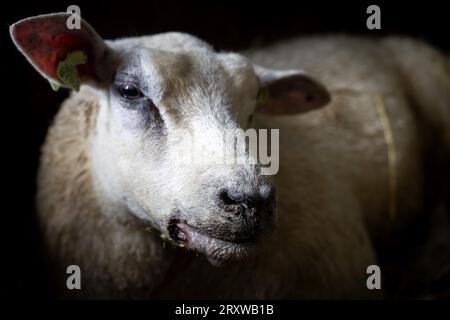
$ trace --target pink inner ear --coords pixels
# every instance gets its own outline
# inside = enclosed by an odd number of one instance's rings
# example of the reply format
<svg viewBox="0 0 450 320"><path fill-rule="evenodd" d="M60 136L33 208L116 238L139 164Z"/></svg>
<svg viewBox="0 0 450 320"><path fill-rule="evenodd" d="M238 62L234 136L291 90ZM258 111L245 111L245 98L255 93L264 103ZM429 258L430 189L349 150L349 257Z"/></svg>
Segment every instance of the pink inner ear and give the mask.
<svg viewBox="0 0 450 320"><path fill-rule="evenodd" d="M281 78L267 85L268 94L268 102L257 110L263 113L280 114L293 114L304 113L325 106L330 100L330 96L328 92L320 83L301 74Z"/></svg>
<svg viewBox="0 0 450 320"><path fill-rule="evenodd" d="M314 92L308 92L296 90L286 91L281 93L270 95L267 104L259 108L258 111L262 113L279 114L279 115L286 114L293 114L304 113L312 110L317 109L323 106L329 102L328 96L322 96Z"/></svg>
<svg viewBox="0 0 450 320"><path fill-rule="evenodd" d="M317 108L317 106L319 103L318 98L310 94L304 92L298 91L287 91L275 97L270 97L268 102L265 106L260 108L259 112L265 113L276 114L291 114L302 113L310 111ZM311 96L313 100L309 101Z"/></svg>
<svg viewBox="0 0 450 320"><path fill-rule="evenodd" d="M77 50L83 50L88 58L88 63L77 67L81 77L93 77L94 73L92 61L93 56L90 42L86 35L78 30L70 30L66 28L65 16L55 21L55 19L29 21L25 21L14 26L13 33L13 37L23 52L34 65L43 73L47 76L57 80L56 72L58 63L62 60L64 60L69 52Z"/></svg>

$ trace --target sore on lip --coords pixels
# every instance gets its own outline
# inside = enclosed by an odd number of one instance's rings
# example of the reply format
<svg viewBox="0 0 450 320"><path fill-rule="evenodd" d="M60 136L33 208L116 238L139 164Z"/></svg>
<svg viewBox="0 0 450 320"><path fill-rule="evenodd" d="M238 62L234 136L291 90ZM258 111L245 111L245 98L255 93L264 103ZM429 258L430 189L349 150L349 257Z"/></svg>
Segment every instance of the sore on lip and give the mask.
<svg viewBox="0 0 450 320"><path fill-rule="evenodd" d="M187 243L188 239L187 235L180 227L180 221L177 219L171 219L168 224L167 228L169 233L170 238L176 242L184 244Z"/></svg>

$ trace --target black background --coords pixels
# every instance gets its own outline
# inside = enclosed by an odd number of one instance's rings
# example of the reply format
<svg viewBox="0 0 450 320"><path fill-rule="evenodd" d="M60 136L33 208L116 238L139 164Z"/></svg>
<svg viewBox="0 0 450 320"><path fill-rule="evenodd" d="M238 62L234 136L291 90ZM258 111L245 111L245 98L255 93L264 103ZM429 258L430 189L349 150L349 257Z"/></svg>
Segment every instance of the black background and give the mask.
<svg viewBox="0 0 450 320"><path fill-rule="evenodd" d="M47 285L45 268L41 264L42 258L34 213L35 178L38 164L40 146L43 141L48 126L60 103L68 94L62 89L56 94L15 48L9 37L8 26L23 18L39 14L64 11L72 3L80 6L82 16L105 38L113 38L157 33L167 31L182 31L194 34L211 43L218 50L237 50L252 46L262 45L297 35L344 32L375 37L390 34L404 34L424 39L439 48L448 52L450 48L448 11L441 1L350 2L334 1L277 1L179 1L170 0L160 1L70 1L36 1L32 3L17 0L1 3L2 92L1 107L2 167L2 203L0 211L1 261L0 287L2 296L36 298L51 297ZM371 31L366 28L366 7L371 4L378 4L381 8L382 30Z"/></svg>

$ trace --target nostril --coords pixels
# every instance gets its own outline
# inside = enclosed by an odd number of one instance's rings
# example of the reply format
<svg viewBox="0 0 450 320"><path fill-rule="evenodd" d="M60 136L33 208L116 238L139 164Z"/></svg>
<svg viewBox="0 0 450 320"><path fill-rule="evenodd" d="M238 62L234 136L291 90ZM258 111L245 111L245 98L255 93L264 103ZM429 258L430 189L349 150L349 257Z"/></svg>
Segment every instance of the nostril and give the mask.
<svg viewBox="0 0 450 320"><path fill-rule="evenodd" d="M232 200L236 202L241 202L243 200L243 196L242 195L239 191L233 190L229 190L228 193L228 197Z"/></svg>
<svg viewBox="0 0 450 320"><path fill-rule="evenodd" d="M224 208L226 212L232 214L233 216L244 217L252 217L256 215L257 210L256 206L257 204L253 198L245 195L235 190L223 190L220 194L221 201L225 207Z"/></svg>
<svg viewBox="0 0 450 320"><path fill-rule="evenodd" d="M228 217L233 216L248 218L253 218L255 219L262 215L266 215L269 216L273 214L274 208L274 192L271 188L269 192L254 194L249 194L243 193L235 189L222 189L219 194L221 205L224 212L228 214Z"/></svg>
<svg viewBox="0 0 450 320"><path fill-rule="evenodd" d="M242 202L243 198L242 194L238 191L234 190L224 190L220 193L220 197L224 204L227 205L232 205L239 204Z"/></svg>

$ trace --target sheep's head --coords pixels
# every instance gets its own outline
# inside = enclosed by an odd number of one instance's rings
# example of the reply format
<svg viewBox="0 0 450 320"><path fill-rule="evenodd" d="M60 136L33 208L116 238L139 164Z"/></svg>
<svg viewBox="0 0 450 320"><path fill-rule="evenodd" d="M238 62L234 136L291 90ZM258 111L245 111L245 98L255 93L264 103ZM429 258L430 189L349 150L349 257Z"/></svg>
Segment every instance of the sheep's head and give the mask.
<svg viewBox="0 0 450 320"><path fill-rule="evenodd" d="M66 25L67 14L51 14L22 20L11 27L11 34L15 43L37 70L54 84L77 89L77 82L91 88L98 97L100 106L92 139L91 157L94 182L107 212L111 214L130 213L157 229L162 236L186 247L205 254L211 262L216 263L244 256L248 250L271 230L275 220L275 192L270 176L264 176L255 155L227 139L229 133L252 126L251 117L255 111L280 114L307 112L326 104L329 99L327 91L318 83L299 70L277 71L254 66L242 55L215 52L209 45L190 35L174 33L104 42L84 20L79 30L67 30ZM228 162L223 158L230 150L234 152L235 162ZM203 152L203 157L195 158L199 153Z"/></svg>

